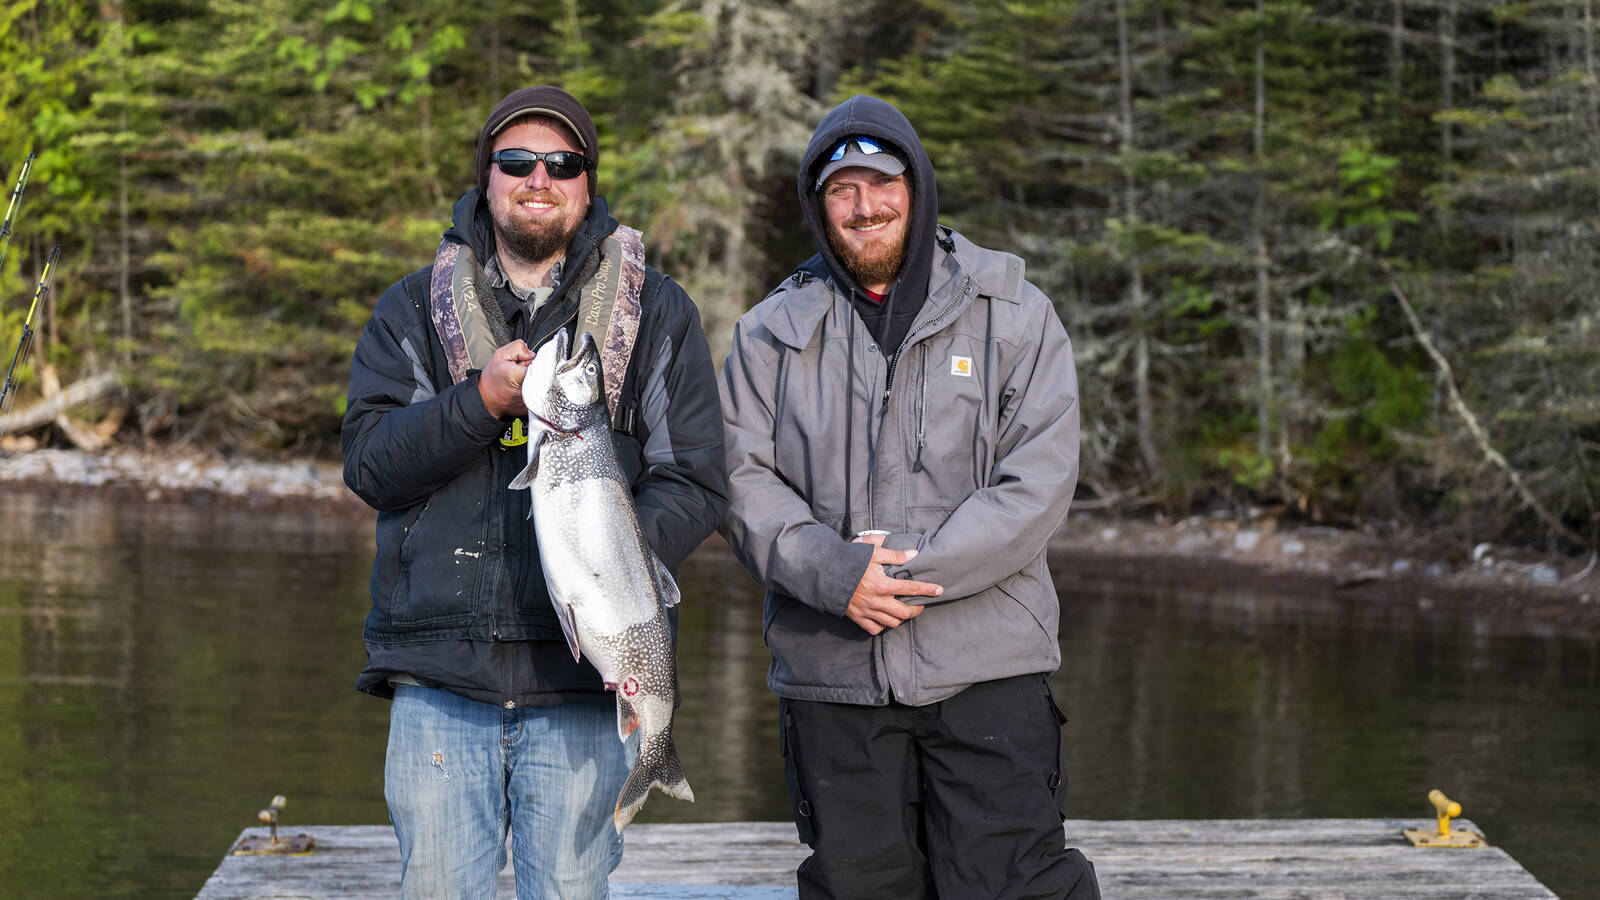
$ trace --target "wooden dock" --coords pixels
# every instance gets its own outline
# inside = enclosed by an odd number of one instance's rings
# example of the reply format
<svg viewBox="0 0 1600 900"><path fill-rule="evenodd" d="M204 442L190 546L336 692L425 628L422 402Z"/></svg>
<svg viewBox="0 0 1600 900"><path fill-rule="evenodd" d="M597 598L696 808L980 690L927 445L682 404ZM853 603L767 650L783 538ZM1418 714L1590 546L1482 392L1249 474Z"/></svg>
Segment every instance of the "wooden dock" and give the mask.
<svg viewBox="0 0 1600 900"><path fill-rule="evenodd" d="M1258 900L1404 898L1436 900L1546 900L1557 897L1504 851L1492 846L1473 849L1416 849L1401 835L1404 828L1432 828L1432 820L1367 819L1067 821L1065 833L1094 863L1107 900L1254 898ZM795 897L794 867L808 854L789 822L631 825L622 866L612 875L612 897L619 900L790 900ZM280 835L310 834L316 843L314 852L302 857L228 856L199 892L197 900L272 900L276 898L394 898L398 896L398 847L389 826L280 827ZM500 898L515 898L510 868L500 875ZM1483 833L1470 822L1457 818L1453 827ZM265 835L264 828L249 828L240 836Z"/></svg>

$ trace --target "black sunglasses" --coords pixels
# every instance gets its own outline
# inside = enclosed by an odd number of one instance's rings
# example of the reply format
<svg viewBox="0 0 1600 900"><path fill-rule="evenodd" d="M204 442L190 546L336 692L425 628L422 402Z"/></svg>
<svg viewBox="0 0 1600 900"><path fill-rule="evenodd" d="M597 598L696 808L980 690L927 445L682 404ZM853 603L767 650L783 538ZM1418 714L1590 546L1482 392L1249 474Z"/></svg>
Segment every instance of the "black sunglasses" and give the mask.
<svg viewBox="0 0 1600 900"><path fill-rule="evenodd" d="M557 180L572 179L584 173L592 164L588 158L576 151L560 150L540 153L518 148L510 148L494 152L490 158L502 174L515 178L525 178L531 175L539 161L543 159L548 176Z"/></svg>

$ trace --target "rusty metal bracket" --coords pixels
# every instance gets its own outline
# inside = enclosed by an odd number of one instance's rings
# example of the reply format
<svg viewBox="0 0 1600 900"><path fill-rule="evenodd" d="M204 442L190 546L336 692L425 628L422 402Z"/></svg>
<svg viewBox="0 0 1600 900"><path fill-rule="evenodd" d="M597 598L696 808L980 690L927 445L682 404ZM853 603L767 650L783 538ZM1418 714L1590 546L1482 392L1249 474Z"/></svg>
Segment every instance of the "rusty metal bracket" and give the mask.
<svg viewBox="0 0 1600 900"><path fill-rule="evenodd" d="M231 851L232 855L305 855L313 850L314 842L310 835L300 834L279 839L277 826L279 817L287 802L285 795L275 795L267 808L259 811L257 818L270 826L270 837L252 835L243 837Z"/></svg>
<svg viewBox="0 0 1600 900"><path fill-rule="evenodd" d="M1461 804L1449 799L1438 789L1429 791L1428 798L1436 810L1437 826L1435 830L1422 829L1404 829L1403 834L1417 847L1475 848L1486 846L1485 838L1469 830L1451 828L1451 819L1461 814Z"/></svg>

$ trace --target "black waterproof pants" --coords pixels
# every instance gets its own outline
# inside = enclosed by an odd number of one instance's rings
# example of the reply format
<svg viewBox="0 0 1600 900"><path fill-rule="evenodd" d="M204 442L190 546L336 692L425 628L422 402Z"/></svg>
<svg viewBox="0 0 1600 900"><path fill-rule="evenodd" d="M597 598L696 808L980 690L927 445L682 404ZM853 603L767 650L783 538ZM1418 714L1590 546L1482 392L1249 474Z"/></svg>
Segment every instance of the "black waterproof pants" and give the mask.
<svg viewBox="0 0 1600 900"><path fill-rule="evenodd" d="M799 898L898 900L1100 899L1093 866L1078 850L1066 848L1062 825L1066 792L1060 730L1063 719L1041 674L977 684L942 702L919 708L895 704L884 707L784 700L779 708L788 784L800 837L815 851L798 869Z"/></svg>

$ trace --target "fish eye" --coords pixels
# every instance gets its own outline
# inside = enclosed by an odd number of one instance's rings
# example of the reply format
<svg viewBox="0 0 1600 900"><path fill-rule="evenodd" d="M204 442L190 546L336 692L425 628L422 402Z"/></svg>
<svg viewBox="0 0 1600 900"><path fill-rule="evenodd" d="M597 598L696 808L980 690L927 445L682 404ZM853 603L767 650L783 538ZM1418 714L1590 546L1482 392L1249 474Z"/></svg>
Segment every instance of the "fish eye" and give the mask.
<svg viewBox="0 0 1600 900"><path fill-rule="evenodd" d="M586 366L586 372L591 375L595 374L597 370L597 365L591 363Z"/></svg>

